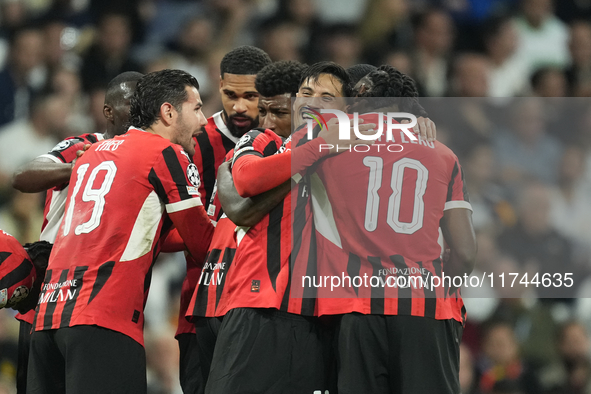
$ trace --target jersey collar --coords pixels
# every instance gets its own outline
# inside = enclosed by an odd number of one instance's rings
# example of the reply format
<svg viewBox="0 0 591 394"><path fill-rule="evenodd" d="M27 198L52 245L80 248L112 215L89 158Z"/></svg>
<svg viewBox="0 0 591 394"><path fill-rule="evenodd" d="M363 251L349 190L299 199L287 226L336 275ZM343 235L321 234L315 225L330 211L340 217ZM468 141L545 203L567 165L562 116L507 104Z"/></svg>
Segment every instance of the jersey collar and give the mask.
<svg viewBox="0 0 591 394"><path fill-rule="evenodd" d="M219 131L229 139L235 143L239 142L239 138L236 137L232 135L223 120L222 114L223 110L219 112L214 114L212 117L216 126Z"/></svg>

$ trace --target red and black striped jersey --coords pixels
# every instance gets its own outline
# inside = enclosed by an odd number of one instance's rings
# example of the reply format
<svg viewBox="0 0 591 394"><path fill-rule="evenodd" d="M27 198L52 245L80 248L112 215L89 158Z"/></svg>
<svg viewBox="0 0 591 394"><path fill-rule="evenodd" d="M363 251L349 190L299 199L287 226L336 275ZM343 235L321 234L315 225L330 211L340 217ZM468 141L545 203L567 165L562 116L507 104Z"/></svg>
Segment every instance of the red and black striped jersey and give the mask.
<svg viewBox="0 0 591 394"><path fill-rule="evenodd" d="M238 228L236 236L238 245L232 269L227 277L224 290L228 295L226 302L220 304L216 313L222 315L231 309L240 307L259 308L273 308L297 314L314 314L314 306L305 309L301 298L290 297L291 266L290 261L292 250L292 201L297 201L302 191L299 186L293 188L283 201L274 208L256 225L248 229ZM260 157L267 157L276 154L287 154L291 148L291 144L284 145L282 139L270 130L253 130L245 135L237 145L233 161L233 168L239 165L241 159L253 155ZM290 173L290 161L287 160L287 169L268 168L268 171L278 171ZM233 173L234 179L238 183L240 174ZM248 174L249 178L258 174Z"/></svg>
<svg viewBox="0 0 591 394"><path fill-rule="evenodd" d="M28 296L31 289L36 278L36 271L31 261L27 252L19 242L12 236L4 231L0 230L0 309L7 306L11 307Z"/></svg>
<svg viewBox="0 0 591 394"><path fill-rule="evenodd" d="M223 163L227 153L233 149L238 139L231 134L224 122L220 111L209 118L203 132L195 138L196 142L195 153L192 160L197 167L200 176L199 191L203 205L210 214L210 218L217 221L216 214L210 212L210 204L213 200L218 167ZM202 261L196 261L188 255L186 267L187 273L182 285L178 324L176 335L195 332L195 325L186 320L185 315L190 311L189 304L201 275ZM218 203L217 211L221 208Z"/></svg>
<svg viewBox="0 0 591 394"><path fill-rule="evenodd" d="M68 182L48 190L46 194L44 213L44 218L41 231L40 239L52 243L54 242L60 224L63 217L68 189ZM84 145L95 143L104 139L103 133L89 133L74 137L69 137L59 143L48 153L40 156L49 159L58 163L71 163L76 159L78 150L83 150ZM34 318L34 309L24 314L17 314L16 319L25 321L32 325Z"/></svg>
<svg viewBox="0 0 591 394"><path fill-rule="evenodd" d="M161 242L174 224L191 254L199 255L206 249L211 239L213 227L201 203L195 181L196 168L181 147L158 135L131 128L126 134L95 144L76 162L71 179L73 186L68 193L65 215L59 230L49 263L36 312L34 327L36 331L81 325L95 325L120 332L143 344L143 309L149 288L153 263L159 252Z"/></svg>
<svg viewBox="0 0 591 394"><path fill-rule="evenodd" d="M225 305L228 294L224 290L224 286L228 275L230 275L230 270L236 251L236 226L223 212L221 208L221 204L215 188L214 187L213 200L209 207L208 213L211 219L217 221L216 228L204 262L201 268L199 278L187 311L187 317L192 318L193 316L210 317L221 316L215 313L219 305ZM233 156L233 149L227 153L226 160L229 161Z"/></svg>
<svg viewBox="0 0 591 394"><path fill-rule="evenodd" d="M195 139L197 143L193 160L199 171L201 178L201 184L199 188L203 204L207 208L212 198L218 168L224 161L227 153L234 148L239 139L231 134L224 122L220 111L209 118L203 132L198 135Z"/></svg>
<svg viewBox="0 0 591 394"><path fill-rule="evenodd" d="M57 186L47 191L44 213L44 220L41 231L40 239L52 243L54 242L60 224L64 214L64 210L68 191L68 183ZM69 137L59 143L48 153L40 156L51 160L57 163L71 163L77 158L77 151L83 150L84 145L95 143L104 139L103 133L89 133L74 137Z"/></svg>
<svg viewBox="0 0 591 394"><path fill-rule="evenodd" d="M446 267L442 264L439 225L445 210L458 208L471 209L468 199L461 167L455 154L440 142L412 141L402 131L394 133L394 141L386 141L385 136L374 144L331 157L320 163L310 178L318 263L318 276L315 283L322 277L338 277L341 283L334 279L337 286L318 286L318 315L356 312L368 314L399 314L464 321L465 310L459 292L450 297L443 286L430 287L432 277L441 277ZM365 115L365 122L378 123L374 115Z"/></svg>

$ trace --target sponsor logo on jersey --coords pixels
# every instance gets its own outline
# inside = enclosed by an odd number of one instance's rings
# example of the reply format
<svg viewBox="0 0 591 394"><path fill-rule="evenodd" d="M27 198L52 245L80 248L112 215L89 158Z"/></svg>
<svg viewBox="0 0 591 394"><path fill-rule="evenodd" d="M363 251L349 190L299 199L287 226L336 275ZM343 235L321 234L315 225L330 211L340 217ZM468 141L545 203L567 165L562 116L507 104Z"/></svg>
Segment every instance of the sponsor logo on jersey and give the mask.
<svg viewBox="0 0 591 394"><path fill-rule="evenodd" d="M251 285L251 292L257 292L257 294L260 290L260 280L252 280Z"/></svg>
<svg viewBox="0 0 591 394"><path fill-rule="evenodd" d="M201 185L200 176L197 167L194 163L190 163L187 168L186 173L187 173L187 177L190 183L197 188Z"/></svg>
<svg viewBox="0 0 591 394"><path fill-rule="evenodd" d="M187 186L187 191L189 195L200 195L199 190L198 192L198 187L191 186Z"/></svg>

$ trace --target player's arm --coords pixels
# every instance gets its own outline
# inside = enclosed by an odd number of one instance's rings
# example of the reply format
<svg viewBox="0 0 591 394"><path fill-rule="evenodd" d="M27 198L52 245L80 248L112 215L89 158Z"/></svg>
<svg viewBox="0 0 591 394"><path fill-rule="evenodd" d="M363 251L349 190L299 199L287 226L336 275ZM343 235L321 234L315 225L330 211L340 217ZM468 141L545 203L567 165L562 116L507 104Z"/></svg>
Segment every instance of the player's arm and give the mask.
<svg viewBox="0 0 591 394"><path fill-rule="evenodd" d="M440 222L440 226L445 240L450 250L449 258L444 263L444 270L446 275L451 276L460 276L471 273L474 267L475 263L477 247L475 234L472 222L472 208L469 202L468 195L464 181L463 172L455 155L454 159L451 163L450 170L451 175L448 187L443 217ZM456 290L452 288L451 291Z"/></svg>
<svg viewBox="0 0 591 394"><path fill-rule="evenodd" d="M450 250L449 258L444 262L445 274L448 276L463 276L471 273L474 268L477 250L476 239L472 221L472 210L464 208L446 209L440 224L444 238Z"/></svg>
<svg viewBox="0 0 591 394"><path fill-rule="evenodd" d="M162 244L160 251L164 253L171 253L178 252L186 250L184 242L176 228L173 228L169 233Z"/></svg>
<svg viewBox="0 0 591 394"><path fill-rule="evenodd" d="M149 181L160 198L164 203L167 213L189 253L197 259L206 251L213 235L214 226L207 215L195 186L190 183L188 174L196 169L194 164L190 163L188 157L178 145L171 145L163 150L161 155L154 165L149 177Z"/></svg>
<svg viewBox="0 0 591 394"><path fill-rule="evenodd" d="M25 193L34 193L41 192L68 182L72 173L73 163L57 163L45 157L39 157L25 164L17 169L13 175L12 182L13 187L18 190Z"/></svg>
<svg viewBox="0 0 591 394"><path fill-rule="evenodd" d="M221 165L218 169L217 181L218 195L223 208L224 212L233 223L239 226L252 227L257 223L288 195L291 188L291 181L289 180L270 190L261 194L248 198L241 197L237 191L232 178L232 174L230 170L230 164L226 162Z"/></svg>
<svg viewBox="0 0 591 394"><path fill-rule="evenodd" d="M22 192L29 193L35 193L44 191L63 184L69 182L73 167L73 163L77 156L77 152L84 149L88 142L79 137L67 139L61 142L48 153L40 156L18 168L13 175L12 184L14 188Z"/></svg>
<svg viewBox="0 0 591 394"><path fill-rule="evenodd" d="M315 138L297 147L292 151L292 144L288 142L284 147L279 136L257 130L253 130L245 135L236 146L231 169L236 190L241 197L252 197L263 193L275 188L288 181L292 175L305 171L311 165L331 153L327 150L323 150L319 147L326 142L322 137ZM283 153L275 154L279 149L283 149Z"/></svg>

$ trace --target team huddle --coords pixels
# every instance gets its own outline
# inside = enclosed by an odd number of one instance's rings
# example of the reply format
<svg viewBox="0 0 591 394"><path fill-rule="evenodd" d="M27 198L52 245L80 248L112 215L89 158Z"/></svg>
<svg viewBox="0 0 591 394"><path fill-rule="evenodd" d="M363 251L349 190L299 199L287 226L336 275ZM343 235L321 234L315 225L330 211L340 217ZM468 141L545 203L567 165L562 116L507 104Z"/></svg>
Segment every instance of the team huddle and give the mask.
<svg viewBox="0 0 591 394"><path fill-rule="evenodd" d="M13 237L0 232L0 307L12 307L20 311L18 393L146 393L146 358L143 346L144 307L150 287L152 267L160 252L186 252L187 272L182 287L177 337L180 350L180 380L183 393L459 393L459 345L466 313L459 291L453 288L415 289L405 286L383 287L356 285L343 288L335 297L318 285L305 286L302 279L345 274L356 277L414 272L429 276L462 275L472 270L476 251L471 212L461 167L454 153L435 139L435 126L419 104L414 80L390 66L357 65L347 70L331 61L308 66L290 60L272 63L267 53L257 48L244 45L226 54L221 62L220 88L223 110L205 119L197 79L180 70L164 70L144 75L133 72L122 73L109 83L103 112L109 123L104 134L89 134L64 140L51 151L20 168L14 176L14 186L28 192L48 190L41 241L23 248ZM377 112L407 112L418 115L416 142L403 139L404 147L395 154L383 148L402 141L370 136L383 127ZM342 139L336 121L327 115L320 123L317 115L325 109L359 114L360 122L351 122L350 138ZM346 98L359 98L354 109Z"/></svg>

